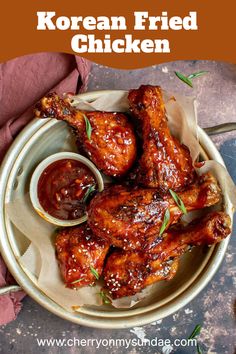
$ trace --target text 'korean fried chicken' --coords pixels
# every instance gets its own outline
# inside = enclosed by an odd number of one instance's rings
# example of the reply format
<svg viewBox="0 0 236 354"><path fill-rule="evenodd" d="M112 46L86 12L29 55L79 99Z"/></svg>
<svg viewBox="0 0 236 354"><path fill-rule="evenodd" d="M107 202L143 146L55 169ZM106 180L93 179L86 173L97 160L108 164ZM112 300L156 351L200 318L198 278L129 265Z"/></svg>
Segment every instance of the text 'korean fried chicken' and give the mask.
<svg viewBox="0 0 236 354"><path fill-rule="evenodd" d="M67 287L72 288L77 288L88 285L92 285L96 280L96 276L94 275L93 268L100 277L103 269L104 260L109 248L108 243L102 239L93 236L92 232L85 223L74 227L61 229L57 234L55 245L56 249L56 253L62 277Z"/></svg>
<svg viewBox="0 0 236 354"><path fill-rule="evenodd" d="M114 177L120 177L126 174L133 164L136 157L136 138L132 126L129 122L127 116L122 113L103 112L97 111L90 112L86 111L79 111L72 107L67 99L62 99L54 93L50 93L44 97L36 104L35 113L36 117L41 118L50 117L66 121L74 130L77 136L79 149L85 152L98 168L106 175ZM91 125L91 137L88 131L88 125Z"/></svg>
<svg viewBox="0 0 236 354"><path fill-rule="evenodd" d="M188 148L182 144L174 137L171 134L168 126L161 88L157 86L143 85L138 89L130 90L128 97L130 105L130 109L133 114L141 123L142 129L143 149L143 153L139 162L139 166L136 175L137 182L147 187L157 188L165 193L170 188L175 191L179 191L188 185L193 182L195 175L190 154Z"/></svg>
<svg viewBox="0 0 236 354"><path fill-rule="evenodd" d="M88 223L95 235L108 240L113 245L125 249L143 249L149 247L150 245L159 234L163 222L165 211L169 208L170 216L167 227L179 220L183 212L177 205L169 192L164 196L160 196L157 190L150 188L132 188L125 186L118 185L112 186L95 196L91 202L88 209ZM189 189L178 194L185 206L187 211L198 209L216 204L221 199L221 192L217 182L213 175L208 173L198 178L197 182L189 187Z"/></svg>
<svg viewBox="0 0 236 354"><path fill-rule="evenodd" d="M231 233L230 227L231 221L229 216L223 212L211 212L206 217L194 221L185 227L170 229L164 234L162 239L159 239L154 247L147 252L115 250L108 258L104 270L104 279L107 288L114 299L126 296L130 296L139 292L147 286L161 280L169 280L173 278L177 270L180 256L188 250L189 246L204 245L211 245L221 241Z"/></svg>

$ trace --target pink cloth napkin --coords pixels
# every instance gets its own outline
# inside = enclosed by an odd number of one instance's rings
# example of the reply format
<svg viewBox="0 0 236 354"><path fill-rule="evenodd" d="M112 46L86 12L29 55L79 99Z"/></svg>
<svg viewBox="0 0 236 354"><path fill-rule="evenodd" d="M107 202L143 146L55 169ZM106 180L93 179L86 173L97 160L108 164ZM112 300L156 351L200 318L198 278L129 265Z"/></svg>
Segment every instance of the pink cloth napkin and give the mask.
<svg viewBox="0 0 236 354"><path fill-rule="evenodd" d="M59 53L39 53L37 54L29 55L14 59L0 65L0 162L1 162L7 150L17 134L33 117L33 105L44 95L48 92L54 90L60 94L67 92L79 93L85 90L87 85L90 68L90 62L82 58L67 54ZM26 294L23 291L0 296L0 325L5 324L16 318L17 315L21 308L21 300ZM13 284L15 283L6 268L6 267L0 255L0 287Z"/></svg>

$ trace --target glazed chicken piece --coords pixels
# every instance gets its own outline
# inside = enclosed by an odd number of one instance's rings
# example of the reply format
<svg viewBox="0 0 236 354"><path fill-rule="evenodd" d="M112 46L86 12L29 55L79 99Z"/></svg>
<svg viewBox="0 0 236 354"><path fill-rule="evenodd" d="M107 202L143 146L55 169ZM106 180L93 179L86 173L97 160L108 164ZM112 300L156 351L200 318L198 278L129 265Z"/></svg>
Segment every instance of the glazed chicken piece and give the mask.
<svg viewBox="0 0 236 354"><path fill-rule="evenodd" d="M115 113L95 111L91 112L85 111L78 111L71 106L68 99L62 99L54 93L50 93L44 97L36 104L35 111L36 118L42 118L50 117L66 121L73 129L77 137L77 143L79 150L85 153L104 174L114 177L120 177L126 174L134 163L136 156L136 138L132 126L129 122L127 117L122 113ZM88 135L89 125L91 126L91 137ZM86 127L87 120L87 129Z"/></svg>
<svg viewBox="0 0 236 354"><path fill-rule="evenodd" d="M206 245L211 245L221 241L231 233L230 227L231 221L229 216L223 212L211 212L206 217L194 221L185 227L170 229L165 233L163 238L156 239L156 245L146 253L145 252L116 250L108 257L104 270L104 276L106 287L113 298L116 299L121 297L134 295L139 292L147 286L161 280L171 280L177 272L180 256L188 250L191 246Z"/></svg>
<svg viewBox="0 0 236 354"><path fill-rule="evenodd" d="M56 241L55 240L56 253L62 277L67 287L72 288L77 288L89 285L93 285L96 280L93 269L94 269L100 277L103 269L104 260L109 248L108 242L94 236L86 223L73 227L61 229L57 234Z"/></svg>
<svg viewBox="0 0 236 354"><path fill-rule="evenodd" d="M166 192L170 189L177 191L181 190L193 182L195 175L189 150L186 146L180 143L176 138L172 136L168 127L164 103L162 95L161 88L157 86L143 85L138 89L130 90L128 97L130 105L130 110L141 124L142 129L143 149L143 153L139 161L139 165L137 169L133 174L133 178L140 184L147 187L158 188L161 192Z"/></svg>
<svg viewBox="0 0 236 354"><path fill-rule="evenodd" d="M170 213L170 217L166 229L172 224L177 222L182 215L182 211L177 205L169 192L164 196L160 196L157 190L150 188L147 189L136 187L132 189L127 186L116 185L108 188L94 197L88 208L88 223L95 235L107 239L112 245L125 249L123 250L134 249L141 249L148 248L159 233L164 219L164 215L168 207ZM216 204L221 199L221 192L215 177L209 173L198 178L198 180L185 191L178 194L188 211L199 209Z"/></svg>

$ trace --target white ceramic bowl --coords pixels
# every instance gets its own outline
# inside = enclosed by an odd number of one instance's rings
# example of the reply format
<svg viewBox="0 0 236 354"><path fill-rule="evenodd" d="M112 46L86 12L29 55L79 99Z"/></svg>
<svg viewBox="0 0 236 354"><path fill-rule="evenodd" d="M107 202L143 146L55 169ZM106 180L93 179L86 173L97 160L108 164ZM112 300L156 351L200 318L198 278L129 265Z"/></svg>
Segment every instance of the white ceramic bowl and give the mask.
<svg viewBox="0 0 236 354"><path fill-rule="evenodd" d="M19 284L34 300L53 313L65 319L81 325L98 328L107 328L111 329L141 326L151 322L159 320L177 311L193 299L209 282L217 270L222 261L229 241L229 237L218 244L204 250L196 249L184 256L175 278L168 282L161 282L157 292L150 298L129 309L116 309L108 305L102 306L83 306L76 312L69 312L57 304L44 293L43 289L39 288L35 276L21 265L18 260L28 246L22 235L12 224L7 213L7 204L15 198L24 194L29 189L29 177L40 162L48 156L62 150L67 151L76 151L76 147L72 145L70 130L65 123L50 119L39 120L35 119L18 135L7 154L2 164L0 174L0 251L11 273ZM199 140L207 158L215 160L224 165L223 160L214 144L209 137L202 129L198 127ZM103 95L104 91L98 91L79 95L84 100L91 101ZM233 218L232 204L228 196L224 194L224 210ZM105 91L107 93L116 91Z"/></svg>
<svg viewBox="0 0 236 354"><path fill-rule="evenodd" d="M44 209L40 203L38 196L38 185L39 179L42 174L47 167L53 163L57 161L66 159L70 159L78 161L82 163L90 169L94 176L97 182L98 186L98 192L103 191L104 187L103 179L99 171L92 162L83 156L79 154L71 152L60 152L50 156L45 159L38 165L33 174L31 178L30 187L30 198L33 206L37 213L44 219L52 224L64 227L68 226L72 226L80 224L87 220L87 214L77 219L71 220L62 220L54 217L47 213Z"/></svg>

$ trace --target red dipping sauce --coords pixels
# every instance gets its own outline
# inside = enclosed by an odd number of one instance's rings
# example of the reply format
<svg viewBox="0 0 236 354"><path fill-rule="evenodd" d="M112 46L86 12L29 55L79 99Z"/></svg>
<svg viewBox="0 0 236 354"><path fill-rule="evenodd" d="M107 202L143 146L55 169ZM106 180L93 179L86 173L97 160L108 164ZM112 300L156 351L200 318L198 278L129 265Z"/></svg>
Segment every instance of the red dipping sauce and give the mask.
<svg viewBox="0 0 236 354"><path fill-rule="evenodd" d="M82 163L76 160L70 159L62 159L64 160L59 160L49 165L43 172L39 179L37 192L39 201L44 210L53 217L63 220L72 220L80 218L85 214L86 202L87 198L91 191L96 189L97 187L96 179L90 169Z"/></svg>

